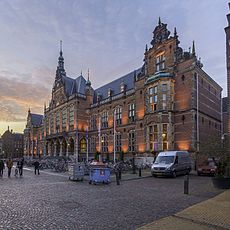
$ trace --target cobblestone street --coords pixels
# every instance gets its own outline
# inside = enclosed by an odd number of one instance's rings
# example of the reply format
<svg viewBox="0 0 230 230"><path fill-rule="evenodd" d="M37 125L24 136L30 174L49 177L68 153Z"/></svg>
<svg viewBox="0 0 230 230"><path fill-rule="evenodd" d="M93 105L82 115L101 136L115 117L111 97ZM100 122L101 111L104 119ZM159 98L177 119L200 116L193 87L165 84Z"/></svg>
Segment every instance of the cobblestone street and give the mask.
<svg viewBox="0 0 230 230"><path fill-rule="evenodd" d="M212 197L222 191L214 189L210 178L191 175L190 180L190 195L183 195L183 177L174 178L154 178L150 177L136 180L122 181L119 187L114 181L109 185L89 185L88 181L80 182L75 182L69 181L67 175L43 172L39 176L35 176L32 170L24 170L24 178L6 178L6 169L4 173L4 178L0 179L0 229L135 229L160 218L171 215L192 205Z"/></svg>

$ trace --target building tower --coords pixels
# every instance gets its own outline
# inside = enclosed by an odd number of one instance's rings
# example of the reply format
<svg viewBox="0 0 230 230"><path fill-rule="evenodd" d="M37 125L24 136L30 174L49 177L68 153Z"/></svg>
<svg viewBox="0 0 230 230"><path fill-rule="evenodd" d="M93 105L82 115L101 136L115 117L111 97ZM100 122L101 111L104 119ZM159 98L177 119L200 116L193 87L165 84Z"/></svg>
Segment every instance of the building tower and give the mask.
<svg viewBox="0 0 230 230"><path fill-rule="evenodd" d="M227 132L229 137L230 135L230 13L227 15L228 25L225 29L226 37L226 55L227 71L227 87L228 107L228 125ZM229 4L229 10L230 8L230 2Z"/></svg>

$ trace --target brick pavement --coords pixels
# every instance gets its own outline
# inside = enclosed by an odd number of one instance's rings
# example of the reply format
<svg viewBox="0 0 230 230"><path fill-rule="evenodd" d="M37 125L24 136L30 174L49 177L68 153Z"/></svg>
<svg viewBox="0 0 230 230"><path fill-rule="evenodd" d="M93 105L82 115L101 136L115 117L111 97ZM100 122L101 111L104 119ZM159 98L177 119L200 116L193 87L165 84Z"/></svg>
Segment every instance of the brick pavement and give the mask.
<svg viewBox="0 0 230 230"><path fill-rule="evenodd" d="M67 175L45 172L41 172L40 176L35 176L33 171L25 170L23 178L13 178L9 179L5 177L0 180L0 229L103 229L135 229L148 223L174 214L190 206L214 196L222 191L213 188L210 178L191 176L191 195L183 195L183 177L174 178L145 178L137 180L122 181L120 187L113 182L109 185L89 185L87 181L81 182L75 182L69 181Z"/></svg>

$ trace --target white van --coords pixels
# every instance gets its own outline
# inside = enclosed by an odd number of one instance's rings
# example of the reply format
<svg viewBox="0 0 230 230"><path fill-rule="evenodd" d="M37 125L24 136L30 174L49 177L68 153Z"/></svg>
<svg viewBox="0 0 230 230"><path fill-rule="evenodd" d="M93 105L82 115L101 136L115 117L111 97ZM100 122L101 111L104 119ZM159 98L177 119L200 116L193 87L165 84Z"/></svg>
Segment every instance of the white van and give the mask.
<svg viewBox="0 0 230 230"><path fill-rule="evenodd" d="M151 172L153 176L171 176L175 177L178 175L184 174L188 174L191 170L191 161L189 153L186 151L166 151L164 152L160 152L157 157L151 168Z"/></svg>

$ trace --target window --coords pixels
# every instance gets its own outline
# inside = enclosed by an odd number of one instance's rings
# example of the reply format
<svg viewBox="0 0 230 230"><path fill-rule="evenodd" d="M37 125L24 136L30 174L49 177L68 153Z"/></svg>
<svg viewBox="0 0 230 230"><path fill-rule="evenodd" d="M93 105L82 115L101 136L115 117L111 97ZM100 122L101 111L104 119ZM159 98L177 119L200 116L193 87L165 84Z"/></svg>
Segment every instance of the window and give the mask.
<svg viewBox="0 0 230 230"><path fill-rule="evenodd" d="M162 127L162 138L163 146L163 150L167 150L168 148L168 144L167 139L168 141L167 128L167 124L163 124Z"/></svg>
<svg viewBox="0 0 230 230"><path fill-rule="evenodd" d="M91 153L95 153L96 149L96 137L94 136L92 136L89 141L90 143L90 151Z"/></svg>
<svg viewBox="0 0 230 230"><path fill-rule="evenodd" d="M75 107L71 106L69 112L69 122L70 130L73 130L74 128L74 108Z"/></svg>
<svg viewBox="0 0 230 230"><path fill-rule="evenodd" d="M158 90L157 86L156 86L149 88L149 105L150 111L155 111L157 108L158 95L157 94Z"/></svg>
<svg viewBox="0 0 230 230"><path fill-rule="evenodd" d="M90 118L90 130L96 130L97 128L96 124L96 120L97 116L96 115L92 115Z"/></svg>
<svg viewBox="0 0 230 230"><path fill-rule="evenodd" d="M133 103L131 104L129 104L128 108L128 112L129 122L134 122L135 120L135 104Z"/></svg>
<svg viewBox="0 0 230 230"><path fill-rule="evenodd" d="M167 99L167 95L165 94L166 93L162 94L162 104L163 110L166 110L167 106L167 102L166 104Z"/></svg>
<svg viewBox="0 0 230 230"><path fill-rule="evenodd" d="M114 111L115 113L116 125L121 125L122 123L122 108L121 107L117 107Z"/></svg>
<svg viewBox="0 0 230 230"><path fill-rule="evenodd" d="M66 129L67 115L67 111L65 108L62 112L62 130L65 131Z"/></svg>
<svg viewBox="0 0 230 230"><path fill-rule="evenodd" d="M156 57L156 72L160 71L165 69L165 56L162 54Z"/></svg>
<svg viewBox="0 0 230 230"><path fill-rule="evenodd" d="M87 142L85 138L82 138L80 142L80 150L81 154L82 152L86 152L87 150Z"/></svg>
<svg viewBox="0 0 230 230"><path fill-rule="evenodd" d="M50 123L50 133L54 133L54 118L53 114L51 114Z"/></svg>
<svg viewBox="0 0 230 230"><path fill-rule="evenodd" d="M60 112L57 112L56 115L56 132L59 133L60 131Z"/></svg>
<svg viewBox="0 0 230 230"><path fill-rule="evenodd" d="M167 92L167 84L162 84L162 92Z"/></svg>
<svg viewBox="0 0 230 230"><path fill-rule="evenodd" d="M154 151L158 150L158 129L157 125L152 125L154 126L149 126L149 147L150 151Z"/></svg>
<svg viewBox="0 0 230 230"><path fill-rule="evenodd" d="M107 135L102 135L101 140L101 149L102 153L107 153L108 151L108 139Z"/></svg>
<svg viewBox="0 0 230 230"><path fill-rule="evenodd" d="M121 152L121 134L120 133L116 133L115 138L115 151L117 152Z"/></svg>
<svg viewBox="0 0 230 230"><path fill-rule="evenodd" d="M133 130L129 132L129 152L135 152L135 131Z"/></svg>
<svg viewBox="0 0 230 230"><path fill-rule="evenodd" d="M101 127L103 128L107 128L108 126L108 112L106 111L102 113L101 120Z"/></svg>

